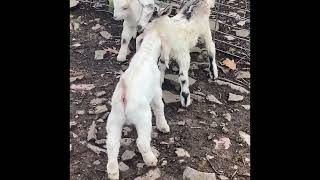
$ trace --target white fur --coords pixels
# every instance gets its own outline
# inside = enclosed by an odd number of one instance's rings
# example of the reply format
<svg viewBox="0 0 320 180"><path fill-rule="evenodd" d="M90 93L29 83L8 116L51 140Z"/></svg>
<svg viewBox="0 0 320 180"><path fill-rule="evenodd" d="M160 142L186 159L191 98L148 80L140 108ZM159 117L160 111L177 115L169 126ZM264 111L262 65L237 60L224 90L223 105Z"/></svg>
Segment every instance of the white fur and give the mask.
<svg viewBox="0 0 320 180"><path fill-rule="evenodd" d="M123 25L123 30L121 36L121 45L117 59L119 61L125 61L128 54L128 46L131 39L136 37L137 32L139 26L141 27L140 31L142 31L149 21L154 11L155 5L154 0L114 0L114 19L119 20L124 20Z"/></svg>
<svg viewBox="0 0 320 180"><path fill-rule="evenodd" d="M166 61L164 63L160 61L159 66L161 74L161 85L164 80L164 75L166 67L168 67L169 55L176 60L180 68L179 73L179 78L181 89L180 97L182 106L189 106L191 102L190 101L189 80L188 76L188 72L190 65L190 49L194 47L197 44L198 38L203 38L205 42L209 57L213 60L211 63L209 59L209 72L210 78L215 79L218 77L218 71L215 58L216 51L215 50L215 45L212 38L209 22L210 8L214 6L214 0L199 0L199 2L193 10L193 14L188 21L182 11L187 7L186 3L175 17L169 18L168 16L164 16L156 19L147 25L146 29L156 29L162 33L165 37L166 41L164 44L168 47L162 49L167 49L166 52L162 52L162 57L160 57ZM136 39L143 39L143 34L139 37ZM213 70L213 72L210 71L210 66Z"/></svg>
<svg viewBox="0 0 320 180"><path fill-rule="evenodd" d="M127 70L122 75L112 97L112 107L111 112L108 118L106 127L107 133L107 148L108 160L107 167L108 177L111 179L119 179L119 171L117 158L119 151L122 128L124 124L134 124L137 130L138 136L137 141L137 145L145 163L149 166L156 166L157 162L156 156L152 153L150 145L151 138L152 124L151 120L152 118L151 108L155 115L157 129L164 133L171 132L164 115L164 105L162 101L162 91L160 83L160 72L157 65L157 61L160 55L161 47L161 42L159 33L155 31L151 31L146 34L140 48L133 57ZM122 98L124 97L124 93L127 102L125 108L123 107ZM124 81L125 86L121 85Z"/></svg>

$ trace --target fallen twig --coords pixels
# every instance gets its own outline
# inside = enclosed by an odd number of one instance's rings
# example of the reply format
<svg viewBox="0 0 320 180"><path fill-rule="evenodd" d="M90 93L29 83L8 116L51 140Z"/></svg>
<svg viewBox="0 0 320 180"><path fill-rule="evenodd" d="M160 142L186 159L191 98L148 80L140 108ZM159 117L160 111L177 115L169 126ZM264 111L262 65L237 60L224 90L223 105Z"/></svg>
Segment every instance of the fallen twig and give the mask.
<svg viewBox="0 0 320 180"><path fill-rule="evenodd" d="M208 158L207 156L206 159L209 163L211 167L214 171L216 173L220 175L224 172L220 170L218 171L216 170Z"/></svg>
<svg viewBox="0 0 320 180"><path fill-rule="evenodd" d="M249 94L250 92L246 89L240 86L233 84L229 82L226 82L221 80L220 80L213 81L219 85L226 85L230 87L230 88L241 92L242 93L244 93Z"/></svg>
<svg viewBox="0 0 320 180"><path fill-rule="evenodd" d="M234 173L232 175L230 179L233 180L234 177L238 171L238 169L236 169Z"/></svg>

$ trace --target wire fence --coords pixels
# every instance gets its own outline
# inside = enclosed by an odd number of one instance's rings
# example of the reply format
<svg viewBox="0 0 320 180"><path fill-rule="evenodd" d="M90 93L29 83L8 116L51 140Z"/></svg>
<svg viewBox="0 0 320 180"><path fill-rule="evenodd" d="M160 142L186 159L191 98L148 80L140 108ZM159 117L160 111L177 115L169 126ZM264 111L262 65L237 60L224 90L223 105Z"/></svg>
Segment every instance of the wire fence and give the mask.
<svg viewBox="0 0 320 180"><path fill-rule="evenodd" d="M223 53L234 58L239 60L250 61L250 4L249 0L216 0L215 7L211 10L210 21L210 25L215 43L217 52ZM107 0L79 0L80 4L87 6L99 12L113 13L111 9L108 6ZM169 4L172 5L175 10L179 9L180 0L171 0L161 1L154 1L161 7Z"/></svg>

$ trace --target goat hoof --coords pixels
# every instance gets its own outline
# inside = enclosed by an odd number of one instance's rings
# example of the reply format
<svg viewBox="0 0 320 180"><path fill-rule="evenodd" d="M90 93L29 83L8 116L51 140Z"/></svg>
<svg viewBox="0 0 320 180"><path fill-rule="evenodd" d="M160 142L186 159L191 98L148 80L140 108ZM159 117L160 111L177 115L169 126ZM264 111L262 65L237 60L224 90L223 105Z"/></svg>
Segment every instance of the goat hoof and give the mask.
<svg viewBox="0 0 320 180"><path fill-rule="evenodd" d="M117 57L117 61L124 62L122 61L126 61L126 56L124 55L120 55L120 53Z"/></svg>
<svg viewBox="0 0 320 180"><path fill-rule="evenodd" d="M184 107L188 107L189 106L191 102L190 97L190 93L182 92L181 93L180 97L181 101L181 105Z"/></svg>
<svg viewBox="0 0 320 180"><path fill-rule="evenodd" d="M112 163L113 162L107 164L107 166L108 178L114 180L118 180L119 178L119 173L118 164L116 162Z"/></svg>
<svg viewBox="0 0 320 180"><path fill-rule="evenodd" d="M163 133L169 133L170 132L170 128L168 124L164 124L164 125L159 126L161 125L157 126L157 129Z"/></svg>
<svg viewBox="0 0 320 180"><path fill-rule="evenodd" d="M147 154L149 155L143 156L143 159L146 165L149 166L156 166L157 165L157 161L158 161L155 155L151 152L152 153Z"/></svg>

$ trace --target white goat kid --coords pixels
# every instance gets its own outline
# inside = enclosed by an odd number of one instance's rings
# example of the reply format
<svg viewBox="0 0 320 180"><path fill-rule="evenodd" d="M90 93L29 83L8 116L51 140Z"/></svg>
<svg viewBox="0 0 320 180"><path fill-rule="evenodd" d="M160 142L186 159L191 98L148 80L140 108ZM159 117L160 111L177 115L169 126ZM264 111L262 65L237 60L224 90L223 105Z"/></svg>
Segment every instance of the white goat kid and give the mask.
<svg viewBox="0 0 320 180"><path fill-rule="evenodd" d="M160 34L156 31L151 31L146 34L140 48L133 57L127 70L122 75L119 82L116 86L112 99L112 107L111 112L108 118L106 127L107 133L107 148L108 160L107 167L108 177L111 179L119 179L119 174L118 161L117 159L119 151L122 128L124 124L131 124L135 125L138 134L137 145L140 152L146 165L151 166L156 166L158 160L151 150L150 141L151 143L152 119L151 107L155 115L156 121L156 126L158 130L164 133L171 132L164 115L164 105L162 101L162 91L160 83L160 72L158 68L157 62L160 55L161 45Z"/></svg>
<svg viewBox="0 0 320 180"><path fill-rule="evenodd" d="M185 108L191 104L190 97L188 72L190 65L190 49L197 44L198 38L202 38L204 40L209 57L209 74L211 79L216 79L218 76L218 71L216 63L215 50L215 45L212 38L209 22L210 8L214 7L214 0L190 0L184 4L178 14L171 18L167 17L162 17L161 20L154 21L148 24L146 29L156 29L166 36L167 45L166 52L162 52L162 56L159 62L159 67L161 74L161 84L163 83L165 70L169 63L169 58L167 54L169 53L172 58L176 60L179 66L179 80L181 88L180 97L181 103ZM137 43L140 42L144 35L142 33L137 39ZM139 49L139 44L136 45Z"/></svg>
<svg viewBox="0 0 320 180"><path fill-rule="evenodd" d="M113 0L114 2L114 19L117 20L124 20L123 25L123 30L121 36L121 45L117 59L119 61L125 61L128 54L128 46L132 38L136 38L137 31L140 32L142 31L149 21L153 14L154 10L157 6L155 5L154 0Z"/></svg>

